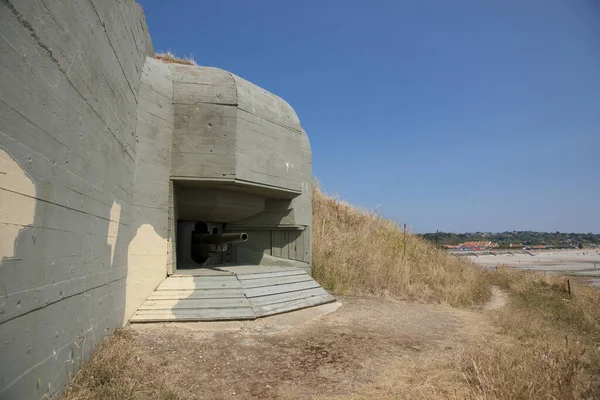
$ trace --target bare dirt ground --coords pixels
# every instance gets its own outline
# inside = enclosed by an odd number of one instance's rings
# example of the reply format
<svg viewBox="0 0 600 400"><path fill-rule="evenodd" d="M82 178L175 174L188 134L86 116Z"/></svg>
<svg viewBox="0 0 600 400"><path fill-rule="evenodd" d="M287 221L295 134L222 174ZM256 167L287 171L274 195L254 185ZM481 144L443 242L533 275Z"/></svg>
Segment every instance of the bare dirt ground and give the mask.
<svg viewBox="0 0 600 400"><path fill-rule="evenodd" d="M304 324L282 331L264 323L250 324L226 331L211 331L196 329L193 324L187 326L163 324L133 325L129 328L137 333L137 342L143 349L140 357L159 361L161 368L188 397L200 399L300 399L338 397L360 392L361 388L376 384L391 366L422 359L451 359L463 345L476 337L493 333L493 328L481 312L455 309L447 306L412 303L376 298L341 297L342 306L336 311Z"/></svg>

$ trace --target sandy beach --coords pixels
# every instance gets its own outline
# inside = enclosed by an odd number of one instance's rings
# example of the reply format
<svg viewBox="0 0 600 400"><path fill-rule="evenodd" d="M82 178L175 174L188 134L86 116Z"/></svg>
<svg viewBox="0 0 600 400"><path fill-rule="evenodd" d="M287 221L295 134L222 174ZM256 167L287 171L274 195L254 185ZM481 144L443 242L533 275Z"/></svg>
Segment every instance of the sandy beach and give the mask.
<svg viewBox="0 0 600 400"><path fill-rule="evenodd" d="M527 270L544 271L564 275L582 277L588 278L593 286L600 288L600 249L575 249L571 250L537 251L521 252L510 254L507 253L494 255L490 254L472 255L467 257L473 261L491 268L503 265L519 269Z"/></svg>

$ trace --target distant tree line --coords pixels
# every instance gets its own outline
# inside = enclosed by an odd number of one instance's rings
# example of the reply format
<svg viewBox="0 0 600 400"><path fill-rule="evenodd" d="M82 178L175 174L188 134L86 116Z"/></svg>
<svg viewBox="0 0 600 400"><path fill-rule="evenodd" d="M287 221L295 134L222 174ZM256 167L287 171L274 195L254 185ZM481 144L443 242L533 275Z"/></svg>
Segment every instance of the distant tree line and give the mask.
<svg viewBox="0 0 600 400"><path fill-rule="evenodd" d="M441 246L448 245L457 245L469 241L492 241L498 243L500 247L507 247L511 244L536 245L543 245L558 248L569 248L583 246L600 245L600 234L586 233L543 232L524 231L500 232L498 233L484 232L462 233L451 233L447 232L427 233L420 235L426 239Z"/></svg>

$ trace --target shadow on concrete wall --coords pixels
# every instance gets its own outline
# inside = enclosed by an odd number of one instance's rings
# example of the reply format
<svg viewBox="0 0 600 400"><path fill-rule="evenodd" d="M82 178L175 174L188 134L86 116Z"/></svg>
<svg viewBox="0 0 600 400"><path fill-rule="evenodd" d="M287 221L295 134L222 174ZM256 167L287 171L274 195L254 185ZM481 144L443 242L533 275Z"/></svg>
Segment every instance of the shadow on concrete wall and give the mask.
<svg viewBox="0 0 600 400"><path fill-rule="evenodd" d="M0 245L0 353L2 357L0 368L0 399L39 398L45 394L60 391L105 336L125 323L126 314L128 259L132 243L137 250L135 257L143 251L143 246L167 240L156 231L166 232L143 220L144 212L140 211L132 219L132 206L116 199L110 204L92 208L83 197L80 204L71 206L52 201L54 190L70 190L64 187L58 188L47 182L36 182L27 171L27 164L22 166L6 150L0 150L0 231L2 238Z"/></svg>

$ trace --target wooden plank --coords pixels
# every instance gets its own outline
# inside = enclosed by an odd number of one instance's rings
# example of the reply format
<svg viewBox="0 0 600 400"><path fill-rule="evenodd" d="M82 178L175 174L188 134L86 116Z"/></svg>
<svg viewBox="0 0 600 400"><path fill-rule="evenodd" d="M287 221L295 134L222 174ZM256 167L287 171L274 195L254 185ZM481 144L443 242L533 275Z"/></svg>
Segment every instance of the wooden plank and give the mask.
<svg viewBox="0 0 600 400"><path fill-rule="evenodd" d="M315 296L308 298L296 300L280 303L255 307L254 311L256 315L262 317L279 313L310 307L335 301L335 298L327 294L320 296Z"/></svg>
<svg viewBox="0 0 600 400"><path fill-rule="evenodd" d="M294 269L294 270L278 272L262 273L240 275L236 275L240 281L245 281L264 278L273 278L289 276L306 275L305 271L298 269Z"/></svg>
<svg viewBox="0 0 600 400"><path fill-rule="evenodd" d="M293 271L298 270L298 268L289 266L290 267L268 266L244 266L242 267L221 267L225 270L230 271L234 273L238 276L243 276L251 274L256 274L265 273L278 272Z"/></svg>
<svg viewBox="0 0 600 400"><path fill-rule="evenodd" d="M276 294L283 293L300 290L315 288L320 286L316 281L312 280L307 280L309 281L288 284L253 288L249 288L245 290L245 294L247 298L250 298Z"/></svg>
<svg viewBox="0 0 600 400"><path fill-rule="evenodd" d="M271 295L256 297L250 299L251 306L257 306L280 303L283 302L316 296L327 295L328 293L321 287L317 287L308 289Z"/></svg>
<svg viewBox="0 0 600 400"><path fill-rule="evenodd" d="M296 258L296 242L301 232L297 231L288 231L288 252L289 250L288 258L291 259L295 260Z"/></svg>
<svg viewBox="0 0 600 400"><path fill-rule="evenodd" d="M244 292L240 287L235 289L228 289L184 290L160 290L156 291L149 296L147 300L174 299L183 299L181 298L193 299L228 298L244 298Z"/></svg>
<svg viewBox="0 0 600 400"><path fill-rule="evenodd" d="M197 277L183 277L169 276L156 290L168 290L172 289L177 290L202 289L215 289L238 288L240 287L240 283L235 276L227 277L229 279L222 279L226 277L211 277L210 279Z"/></svg>
<svg viewBox="0 0 600 400"><path fill-rule="evenodd" d="M174 275L169 277L169 279L174 280L187 280L192 279L199 282L206 281L213 281L220 282L233 281L237 280L235 274L225 274L223 275L208 275L204 276L184 275Z"/></svg>
<svg viewBox="0 0 600 400"><path fill-rule="evenodd" d="M255 279L249 280L245 280L241 281L242 286L244 289L251 288L271 286L274 286L292 283L308 281L314 281L308 274L304 273L303 274L290 276Z"/></svg>
<svg viewBox="0 0 600 400"><path fill-rule="evenodd" d="M181 309L215 309L228 308L251 307L249 302L246 298L212 299L190 299L185 298L181 299L172 299L146 300L138 310L158 310Z"/></svg>
<svg viewBox="0 0 600 400"><path fill-rule="evenodd" d="M282 246L281 257L287 259L289 259L289 232L287 231L281 231L282 243L281 241Z"/></svg>
<svg viewBox="0 0 600 400"><path fill-rule="evenodd" d="M222 309L200 309L196 310L192 309L164 310L140 310L131 318L130 322L151 322L174 321L207 321L230 320L251 320L256 318L252 308L246 308Z"/></svg>
<svg viewBox="0 0 600 400"><path fill-rule="evenodd" d="M173 274L176 276L230 276L235 274L233 272L213 269L205 268L198 268L196 269L179 269Z"/></svg>
<svg viewBox="0 0 600 400"><path fill-rule="evenodd" d="M303 234L304 240L304 262L310 263L312 259L311 246L311 236L307 234L305 234L304 236Z"/></svg>
<svg viewBox="0 0 600 400"><path fill-rule="evenodd" d="M279 231L273 230L272 232L271 230L272 236L272 255L275 257L281 257L282 253L281 244L282 240L281 239L282 235L281 231Z"/></svg>
<svg viewBox="0 0 600 400"><path fill-rule="evenodd" d="M295 240L295 245L296 249L295 260L304 261L304 238L305 234L302 230L297 236Z"/></svg>

